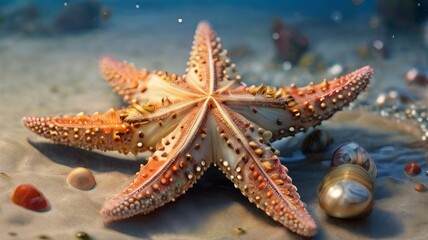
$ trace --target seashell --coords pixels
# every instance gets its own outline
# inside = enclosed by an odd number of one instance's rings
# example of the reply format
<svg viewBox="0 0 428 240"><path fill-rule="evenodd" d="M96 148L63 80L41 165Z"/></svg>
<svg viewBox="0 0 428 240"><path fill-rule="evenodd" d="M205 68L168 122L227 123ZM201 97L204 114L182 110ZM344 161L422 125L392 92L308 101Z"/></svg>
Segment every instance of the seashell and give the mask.
<svg viewBox="0 0 428 240"><path fill-rule="evenodd" d="M70 172L66 179L67 183L76 188L80 190L89 190L91 189L95 186L96 182L94 177L91 171L87 169L82 167L79 167L74 169L74 170Z"/></svg>
<svg viewBox="0 0 428 240"><path fill-rule="evenodd" d="M318 188L319 205L328 215L339 218L355 218L367 216L371 213L374 203L374 183L370 175L361 166L352 164L344 164L332 169L323 179Z"/></svg>
<svg viewBox="0 0 428 240"><path fill-rule="evenodd" d="M333 141L328 132L323 130L317 129L313 130L309 135L307 135L302 145L301 150L302 152L307 153L319 153L324 151Z"/></svg>
<svg viewBox="0 0 428 240"><path fill-rule="evenodd" d="M30 210L37 211L43 211L47 210L49 206L48 201L44 196L38 189L33 186L29 184L20 184L15 190L12 196L12 201L16 204Z"/></svg>
<svg viewBox="0 0 428 240"><path fill-rule="evenodd" d="M413 161L409 163L408 163L405 168L404 170L407 175L411 176L415 176L421 173L421 169L419 165L415 162Z"/></svg>
<svg viewBox="0 0 428 240"><path fill-rule="evenodd" d="M331 166L335 167L344 164L355 164L360 166L366 170L371 177L373 181L376 179L377 171L376 165L375 163L365 149L360 146L354 142L350 142L342 145L337 148L333 155Z"/></svg>

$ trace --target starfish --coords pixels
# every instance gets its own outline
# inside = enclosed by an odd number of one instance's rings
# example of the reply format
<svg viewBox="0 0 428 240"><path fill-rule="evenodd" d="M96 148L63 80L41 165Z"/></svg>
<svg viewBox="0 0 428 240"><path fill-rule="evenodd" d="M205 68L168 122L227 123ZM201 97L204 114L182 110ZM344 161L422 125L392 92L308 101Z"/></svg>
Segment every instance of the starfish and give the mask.
<svg viewBox="0 0 428 240"><path fill-rule="evenodd" d="M142 165L134 180L119 194L104 204L101 214L106 221L124 219L140 213L146 214L184 194L202 175L211 164L217 166L250 201L272 218L291 230L303 236L314 236L318 228L307 211L288 173L288 169L281 164L278 151L271 146L271 141L296 134L319 124L349 103L367 86L373 71L371 67L366 66L340 78L304 87L292 87L248 86L243 83L220 40L207 22L201 22L197 28L187 68L183 76L160 71L137 70L133 64L116 60L108 55L100 59L101 72L110 84L129 106L90 115L79 114L74 116L42 117L26 117L22 119L24 125L36 133L57 143L88 149L113 150L126 154L130 152L135 154L146 151L152 152L146 164Z"/></svg>

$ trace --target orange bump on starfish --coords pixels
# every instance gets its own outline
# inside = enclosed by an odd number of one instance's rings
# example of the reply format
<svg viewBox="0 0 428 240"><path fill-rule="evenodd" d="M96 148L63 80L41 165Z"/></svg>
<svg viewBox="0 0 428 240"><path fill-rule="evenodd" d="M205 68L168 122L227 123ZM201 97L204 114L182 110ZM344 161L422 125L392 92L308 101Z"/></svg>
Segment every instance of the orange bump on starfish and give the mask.
<svg viewBox="0 0 428 240"><path fill-rule="evenodd" d="M23 124L36 133L57 143L89 149L113 150L125 153L153 152L146 165L142 165L134 180L119 194L105 204L100 212L107 221L127 218L141 213L145 214L175 199L191 187L211 164L215 164L250 201L272 218L291 230L303 236L314 236L318 228L307 211L288 175L288 169L280 163L278 151L271 146L271 141L296 134L319 124L351 102L367 86L373 71L371 67L367 66L334 80L299 88L294 85L290 87L250 86L245 85L218 38L207 22L201 22L197 28L186 71L183 76L160 71L137 70L132 64L119 61L111 57L103 57L99 63L103 75L118 94L129 103L128 107L90 115L50 117L23 117Z"/></svg>

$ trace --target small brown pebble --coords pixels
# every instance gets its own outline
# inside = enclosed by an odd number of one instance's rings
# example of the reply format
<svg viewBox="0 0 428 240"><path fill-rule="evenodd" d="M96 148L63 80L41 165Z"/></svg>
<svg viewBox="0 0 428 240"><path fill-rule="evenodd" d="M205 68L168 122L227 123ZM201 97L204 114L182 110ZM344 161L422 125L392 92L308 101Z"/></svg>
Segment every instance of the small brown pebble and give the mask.
<svg viewBox="0 0 428 240"><path fill-rule="evenodd" d="M43 234L41 235L40 236L39 234L38 239L45 240L52 239L48 236Z"/></svg>
<svg viewBox="0 0 428 240"><path fill-rule="evenodd" d="M9 232L9 234L8 232L9 236L17 236L17 233L15 232Z"/></svg>
<svg viewBox="0 0 428 240"><path fill-rule="evenodd" d="M406 174L410 176L414 176L418 175L421 171L421 169L419 165L415 162L411 161L413 162L408 163L405 168L405 170L404 168Z"/></svg>
<svg viewBox="0 0 428 240"><path fill-rule="evenodd" d="M81 231L77 232L76 231L75 237L78 239L86 240L90 240L91 239L89 235L85 232Z"/></svg>
<svg viewBox="0 0 428 240"><path fill-rule="evenodd" d="M425 185L423 184L416 184L415 186L415 190L419 192L425 192L427 189Z"/></svg>
<svg viewBox="0 0 428 240"><path fill-rule="evenodd" d="M50 90L51 93L58 93L59 91L59 86L56 84L52 84L54 85L51 85L49 90Z"/></svg>
<svg viewBox="0 0 428 240"><path fill-rule="evenodd" d="M233 233L236 235L241 235L246 233L246 231L240 227L237 227L233 229Z"/></svg>

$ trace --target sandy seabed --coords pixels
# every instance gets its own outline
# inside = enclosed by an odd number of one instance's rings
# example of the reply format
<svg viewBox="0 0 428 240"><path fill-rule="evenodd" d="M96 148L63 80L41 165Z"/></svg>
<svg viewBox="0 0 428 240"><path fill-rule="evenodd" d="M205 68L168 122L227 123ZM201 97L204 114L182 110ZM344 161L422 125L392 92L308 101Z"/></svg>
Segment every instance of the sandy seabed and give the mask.
<svg viewBox="0 0 428 240"><path fill-rule="evenodd" d="M53 144L38 137L23 127L20 120L23 116L50 116L83 112L90 113L120 106L121 102L99 75L98 60L103 53L133 62L141 68L165 70L182 74L185 68L195 28L200 20L209 20L222 39L225 49L244 45L252 49L252 55L236 62L244 78L257 79L251 66L260 67L260 78L266 77L269 71L282 71L265 68L273 60L274 50L270 35L272 13L245 8L237 9L222 6L218 10L220 16L212 9L196 8L173 12L164 9L158 12L153 12L118 14L101 29L81 34L50 37L31 37L19 35L8 35L0 40L0 123L2 127L0 144L0 239L36 239L43 235L56 239L73 239L76 232L83 231L95 239L267 239L291 239L299 237L269 218L252 204L224 177L213 167L196 185L183 196L148 215L136 217L107 225L102 222L99 211L103 203L121 191L133 178L145 156L122 156L118 154L83 150ZM325 153L307 156L298 153L302 137L282 140L274 144L284 153L284 161L303 201L319 226L319 234L313 239L364 239L381 238L404 239L424 239L428 233L428 192L416 192L413 187L418 183L428 184L424 145L412 148L419 139L402 131L395 123L362 111L344 111L323 124L322 128L332 135L334 142ZM407 42L413 41L412 36L398 35L394 37L392 56L388 59L372 58L361 60L356 53L357 44L370 38L370 34L361 22L351 22L318 24L312 20L296 22L312 41L312 49L329 61L342 64L348 71L369 64L375 69L375 76L367 92L370 97L389 86L404 88L403 76L424 52ZM329 161L335 148L346 141L356 141L370 153L378 167L374 210L370 216L359 220L347 221L329 218L319 209L316 191L318 184L329 168ZM10 200L14 188L23 183L31 183L43 192L50 202L50 210L42 213L29 211L13 204ZM71 169L80 166L88 168L94 172L98 184L92 191L80 191L69 186L65 180ZM415 177L408 177L402 169L411 160L421 165L423 173ZM299 79L299 75L284 74L284 86L296 80L301 85L316 79ZM178 17L184 20L180 25L177 21Z"/></svg>

